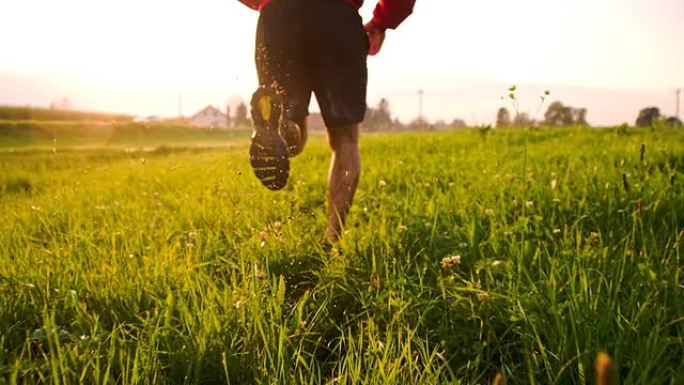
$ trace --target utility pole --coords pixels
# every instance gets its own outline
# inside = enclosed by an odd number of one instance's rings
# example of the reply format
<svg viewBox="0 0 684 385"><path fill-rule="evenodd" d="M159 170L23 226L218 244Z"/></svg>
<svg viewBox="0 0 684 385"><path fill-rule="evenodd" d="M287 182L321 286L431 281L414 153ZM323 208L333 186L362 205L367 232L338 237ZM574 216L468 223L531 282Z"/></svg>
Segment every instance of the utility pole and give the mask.
<svg viewBox="0 0 684 385"><path fill-rule="evenodd" d="M422 123L424 119L423 118L423 102L424 90L420 89L418 92L419 100L419 121Z"/></svg>
<svg viewBox="0 0 684 385"><path fill-rule="evenodd" d="M182 112L182 94L179 94L178 97L178 117L181 118L183 117Z"/></svg>
<svg viewBox="0 0 684 385"><path fill-rule="evenodd" d="M681 92L682 90L678 88L675 93L676 95L676 110L675 117L679 118L680 116L680 98Z"/></svg>

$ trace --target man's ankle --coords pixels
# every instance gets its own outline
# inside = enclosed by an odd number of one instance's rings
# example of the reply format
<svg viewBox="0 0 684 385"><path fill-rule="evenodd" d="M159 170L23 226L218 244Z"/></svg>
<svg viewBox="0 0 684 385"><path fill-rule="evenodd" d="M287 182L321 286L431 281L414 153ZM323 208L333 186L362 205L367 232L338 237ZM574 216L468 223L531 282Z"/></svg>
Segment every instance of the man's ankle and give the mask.
<svg viewBox="0 0 684 385"><path fill-rule="evenodd" d="M326 242L333 244L340 240L341 232L340 230L330 226L326 229L325 238Z"/></svg>

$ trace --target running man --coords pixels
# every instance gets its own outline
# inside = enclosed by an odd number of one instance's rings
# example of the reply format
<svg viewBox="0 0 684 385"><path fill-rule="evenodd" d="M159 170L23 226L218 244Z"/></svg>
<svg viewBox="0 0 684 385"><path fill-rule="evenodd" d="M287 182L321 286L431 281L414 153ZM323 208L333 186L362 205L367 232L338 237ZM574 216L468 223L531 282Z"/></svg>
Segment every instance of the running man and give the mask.
<svg viewBox="0 0 684 385"><path fill-rule="evenodd" d="M333 242L338 239L353 199L360 175L359 128L366 111L367 55L376 55L382 47L386 29L394 29L412 13L415 0L379 0L372 20L364 26L358 12L364 0L238 0L261 13L257 26L255 58L260 86L251 99L251 112L254 128L250 150L250 161L258 179L270 190L281 190L287 183L290 166L289 158L300 154L307 140L308 133L307 124L308 108L312 92L316 96L326 127L327 138L332 150L332 157L328 180L328 226L326 232L326 241Z"/></svg>

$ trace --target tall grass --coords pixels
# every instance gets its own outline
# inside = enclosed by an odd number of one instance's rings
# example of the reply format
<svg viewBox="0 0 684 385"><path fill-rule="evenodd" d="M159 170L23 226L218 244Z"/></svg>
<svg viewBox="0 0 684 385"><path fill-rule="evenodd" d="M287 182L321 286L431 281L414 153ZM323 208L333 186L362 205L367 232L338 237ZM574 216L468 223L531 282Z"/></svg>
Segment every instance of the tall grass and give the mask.
<svg viewBox="0 0 684 385"><path fill-rule="evenodd" d="M396 384L484 384L501 372L510 384L572 384L593 382L596 354L608 351L614 358L620 384L678 384L684 382L684 324L682 240L684 233L684 132L674 131L569 129L531 129L526 139L520 131L438 133L367 136L362 142L363 177L342 244L337 252L327 253L320 247L325 221L325 176L329 154L322 138L314 138L303 154L294 160L292 179L285 192L274 194L264 190L251 174L243 147L208 150L166 148L155 152L44 152L0 154L0 355L0 382L16 383L303 384L333 383ZM528 141L527 173L520 175L522 149Z"/></svg>

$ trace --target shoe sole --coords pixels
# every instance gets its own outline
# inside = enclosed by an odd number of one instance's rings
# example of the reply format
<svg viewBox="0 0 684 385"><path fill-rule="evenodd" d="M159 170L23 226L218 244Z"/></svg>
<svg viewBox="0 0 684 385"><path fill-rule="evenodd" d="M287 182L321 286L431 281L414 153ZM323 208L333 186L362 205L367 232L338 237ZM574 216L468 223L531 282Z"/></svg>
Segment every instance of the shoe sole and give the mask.
<svg viewBox="0 0 684 385"><path fill-rule="evenodd" d="M281 98L271 88L261 87L253 95L251 103L254 131L249 149L250 163L256 176L264 186L273 191L280 190L286 186L289 176L290 166L288 145L279 133L280 116L282 112L282 105Z"/></svg>

